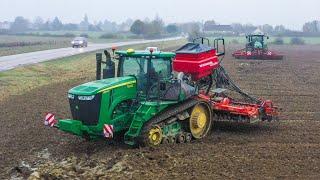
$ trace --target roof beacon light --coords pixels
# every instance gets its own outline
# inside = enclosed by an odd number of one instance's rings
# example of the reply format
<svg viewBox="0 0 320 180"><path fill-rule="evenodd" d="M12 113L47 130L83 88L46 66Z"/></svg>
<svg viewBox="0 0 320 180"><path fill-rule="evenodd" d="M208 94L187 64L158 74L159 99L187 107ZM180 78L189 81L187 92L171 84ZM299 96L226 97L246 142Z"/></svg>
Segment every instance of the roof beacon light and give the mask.
<svg viewBox="0 0 320 180"><path fill-rule="evenodd" d="M114 53L117 48L116 46L112 46L112 49L113 55Z"/></svg>
<svg viewBox="0 0 320 180"><path fill-rule="evenodd" d="M151 54L153 53L154 49L152 48L149 49L149 50Z"/></svg>
<svg viewBox="0 0 320 180"><path fill-rule="evenodd" d="M131 54L135 52L135 50L131 48L127 50L127 54Z"/></svg>

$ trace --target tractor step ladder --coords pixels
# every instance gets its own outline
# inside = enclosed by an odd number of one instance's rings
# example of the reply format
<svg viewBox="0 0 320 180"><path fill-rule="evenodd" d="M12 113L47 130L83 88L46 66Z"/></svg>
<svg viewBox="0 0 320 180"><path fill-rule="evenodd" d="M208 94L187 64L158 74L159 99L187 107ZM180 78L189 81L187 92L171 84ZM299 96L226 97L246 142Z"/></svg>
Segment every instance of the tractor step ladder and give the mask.
<svg viewBox="0 0 320 180"><path fill-rule="evenodd" d="M135 114L132 122L130 126L128 131L125 133L124 140L126 144L133 145L135 144L135 138L139 136L141 131L144 124L149 118L145 116L155 107L150 106L142 105L141 105Z"/></svg>

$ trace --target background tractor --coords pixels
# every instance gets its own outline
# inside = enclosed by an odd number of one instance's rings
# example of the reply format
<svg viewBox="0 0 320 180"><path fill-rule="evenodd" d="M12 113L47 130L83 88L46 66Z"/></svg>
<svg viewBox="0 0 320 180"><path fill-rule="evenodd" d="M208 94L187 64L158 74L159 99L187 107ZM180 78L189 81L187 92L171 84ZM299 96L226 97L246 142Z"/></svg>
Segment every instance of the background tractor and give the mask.
<svg viewBox="0 0 320 180"><path fill-rule="evenodd" d="M73 119L63 119L55 120L54 115L47 115L46 121L61 130L88 139L93 139L101 137L113 138L124 133L124 143L131 145L145 145L156 146L162 143L181 143L206 137L215 121L227 121L253 123L262 120L272 120L277 114L277 108L273 106L271 101L262 101L250 96L239 89L231 80L220 64L225 53L224 39L216 39L212 48L208 39L200 38L183 46L174 53L168 52L155 51L151 48L146 51L136 51L132 49L125 51L113 51L112 58L109 52L105 51L106 60L103 62L101 53L96 54L97 70L96 76L97 80L80 85L69 90L68 95ZM235 92L242 101L230 97Z"/></svg>
<svg viewBox="0 0 320 180"><path fill-rule="evenodd" d="M269 37L262 34L251 34L246 36L247 41L246 45L247 46L243 49L238 50L231 55L237 59L252 59L271 60L281 60L285 57L277 52L269 50L266 42L265 39L269 39Z"/></svg>

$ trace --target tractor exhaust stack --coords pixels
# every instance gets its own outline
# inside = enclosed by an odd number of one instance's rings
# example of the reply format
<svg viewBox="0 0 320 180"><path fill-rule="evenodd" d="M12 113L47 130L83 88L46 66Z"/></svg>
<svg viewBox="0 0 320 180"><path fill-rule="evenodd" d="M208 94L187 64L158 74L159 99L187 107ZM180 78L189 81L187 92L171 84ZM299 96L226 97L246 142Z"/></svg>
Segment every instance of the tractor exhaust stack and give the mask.
<svg viewBox="0 0 320 180"><path fill-rule="evenodd" d="M102 58L102 53L96 53L96 80L101 80L101 70L102 69L102 75L102 79L112 78L115 77L115 63L111 60L111 56L109 52L106 50L105 49L104 53L106 57L106 61L103 61ZM102 63L103 64L107 65L103 69L100 67L102 67Z"/></svg>
<svg viewBox="0 0 320 180"><path fill-rule="evenodd" d="M102 57L102 53L96 53L96 80L100 80L101 78L101 71Z"/></svg>

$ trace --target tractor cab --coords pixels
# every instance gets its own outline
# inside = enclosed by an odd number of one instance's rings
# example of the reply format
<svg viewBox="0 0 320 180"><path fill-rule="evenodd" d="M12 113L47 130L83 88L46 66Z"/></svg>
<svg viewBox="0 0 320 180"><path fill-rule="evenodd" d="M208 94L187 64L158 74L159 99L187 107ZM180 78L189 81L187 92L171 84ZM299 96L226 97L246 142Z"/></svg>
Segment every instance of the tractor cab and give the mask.
<svg viewBox="0 0 320 180"><path fill-rule="evenodd" d="M163 101L178 101L182 100L191 95L189 90L182 89L181 86L182 81L173 77L172 63L176 53L168 52L154 51L154 48L149 48L143 51L136 51L133 49L129 49L125 51L115 51L112 62L111 57L106 51L105 53L108 61L104 62L106 66L103 70L103 79L111 78L115 77L126 77L130 76L136 78L137 94L137 98L148 101L156 101L154 100ZM97 79L101 79L101 63L98 57L97 62ZM115 68L114 62L117 62L117 68ZM181 91L186 90L183 92Z"/></svg>
<svg viewBox="0 0 320 180"><path fill-rule="evenodd" d="M247 42L247 48L254 49L266 49L267 47L266 43L265 42L265 38L269 39L269 37L262 34L251 34L246 36Z"/></svg>
<svg viewBox="0 0 320 180"><path fill-rule="evenodd" d="M174 53L168 52L153 51L153 49L142 51L135 51L132 49L125 51L117 51L116 53L118 61L118 65L117 76L119 77L130 76L134 76L137 81L137 91L140 98L145 98L149 100L156 99L162 97L157 97L160 95L158 91L162 91L166 88L166 84L170 83L173 77L172 70L172 59L175 55Z"/></svg>

